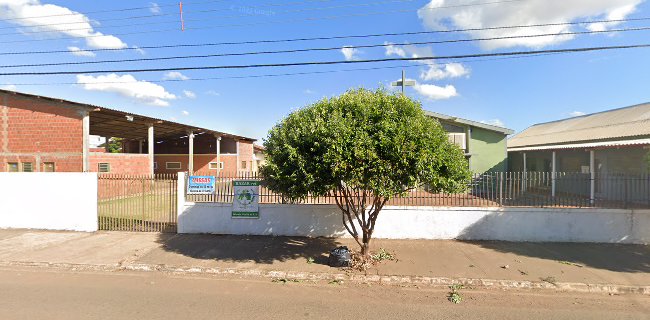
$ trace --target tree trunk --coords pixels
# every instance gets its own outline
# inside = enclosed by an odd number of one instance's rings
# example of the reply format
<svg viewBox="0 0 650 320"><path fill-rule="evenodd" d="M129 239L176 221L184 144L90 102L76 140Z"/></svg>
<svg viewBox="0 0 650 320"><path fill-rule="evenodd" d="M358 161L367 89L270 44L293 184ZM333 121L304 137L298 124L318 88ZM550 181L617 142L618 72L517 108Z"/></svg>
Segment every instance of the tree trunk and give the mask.
<svg viewBox="0 0 650 320"><path fill-rule="evenodd" d="M367 240L369 241L363 243L361 247L361 254L364 256L369 256L370 254L370 240Z"/></svg>

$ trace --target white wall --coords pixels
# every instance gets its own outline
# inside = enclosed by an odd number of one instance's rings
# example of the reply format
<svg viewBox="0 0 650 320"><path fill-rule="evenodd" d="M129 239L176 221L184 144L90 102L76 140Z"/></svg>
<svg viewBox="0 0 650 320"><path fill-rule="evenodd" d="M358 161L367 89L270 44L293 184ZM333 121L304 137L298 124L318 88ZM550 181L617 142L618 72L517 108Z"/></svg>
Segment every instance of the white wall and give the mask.
<svg viewBox="0 0 650 320"><path fill-rule="evenodd" d="M97 217L97 173L0 173L0 228L13 228L80 231L90 232L97 231L98 226Z"/></svg>
<svg viewBox="0 0 650 320"><path fill-rule="evenodd" d="M421 207L386 207L379 216L374 237L396 239L445 239L568 242L639 243L650 243L650 210L586 209L499 208L459 208ZM180 200L179 204L178 233L202 233L223 234L345 237L349 236L343 227L339 209L334 205L260 205L260 219L231 219L231 204L205 203L184 203Z"/></svg>

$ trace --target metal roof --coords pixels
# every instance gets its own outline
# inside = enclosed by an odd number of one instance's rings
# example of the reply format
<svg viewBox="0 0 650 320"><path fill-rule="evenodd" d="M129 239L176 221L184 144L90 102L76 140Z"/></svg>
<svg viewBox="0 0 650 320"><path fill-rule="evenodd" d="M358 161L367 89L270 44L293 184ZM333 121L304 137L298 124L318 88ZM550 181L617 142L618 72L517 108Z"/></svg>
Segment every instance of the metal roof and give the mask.
<svg viewBox="0 0 650 320"><path fill-rule="evenodd" d="M160 119L90 104L76 102L55 98L47 97L0 89L0 93L15 96L20 96L33 99L47 100L56 103L83 108L90 111L90 134L107 137L117 137L129 139L142 139L147 137L148 124L154 124L154 134L157 139L163 139L178 138L187 135L187 132L191 130L196 134L211 134L238 139L250 141L256 141L256 139L222 132L214 130Z"/></svg>
<svg viewBox="0 0 650 320"><path fill-rule="evenodd" d="M508 135L514 133L514 131L510 129L505 128L474 121L456 117L442 114L430 111L424 110L426 115L435 118L448 121L467 125L501 133Z"/></svg>
<svg viewBox="0 0 650 320"><path fill-rule="evenodd" d="M650 136L650 103L646 103L628 107L590 114L567 119L544 123L534 125L517 134L508 140L508 149L513 149L534 146L572 144L583 142L609 141L637 139Z"/></svg>

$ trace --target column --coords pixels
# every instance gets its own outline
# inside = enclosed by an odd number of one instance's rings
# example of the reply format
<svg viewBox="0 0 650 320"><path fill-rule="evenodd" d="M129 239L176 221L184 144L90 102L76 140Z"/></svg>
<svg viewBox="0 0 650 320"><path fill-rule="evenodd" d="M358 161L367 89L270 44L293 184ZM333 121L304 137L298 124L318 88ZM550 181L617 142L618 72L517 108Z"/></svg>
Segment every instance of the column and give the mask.
<svg viewBox="0 0 650 320"><path fill-rule="evenodd" d="M89 113L87 110L83 113L82 124L82 172L90 172L89 149L89 140L90 130Z"/></svg>
<svg viewBox="0 0 650 320"><path fill-rule="evenodd" d="M525 191L526 191L527 187L527 155L524 151L523 156L523 186L522 190Z"/></svg>
<svg viewBox="0 0 650 320"><path fill-rule="evenodd" d="M144 139L139 139L138 142L138 151L139 149L138 153L141 154L143 153L143 147Z"/></svg>
<svg viewBox="0 0 650 320"><path fill-rule="evenodd" d="M552 197L555 198L556 194L556 151L553 151L552 154L552 166L551 170L552 170L551 174L552 184Z"/></svg>
<svg viewBox="0 0 650 320"><path fill-rule="evenodd" d="M193 130L192 132L191 130L187 132L188 138L188 145L189 149L188 154L189 159L188 160L188 171L190 175L193 175L194 171L194 137Z"/></svg>
<svg viewBox="0 0 650 320"><path fill-rule="evenodd" d="M592 206L595 202L595 152L594 150L590 150L590 165L589 163L590 169L590 203Z"/></svg>
<svg viewBox="0 0 650 320"><path fill-rule="evenodd" d="M219 135L215 134L216 141L217 163L217 175L218 177L221 170L221 161L220 156L221 152L220 149L220 144L222 137Z"/></svg>
<svg viewBox="0 0 650 320"><path fill-rule="evenodd" d="M154 174L154 147L155 143L154 132L154 128L153 124L149 124L148 127L148 152L150 168L150 172L153 177Z"/></svg>
<svg viewBox="0 0 650 320"><path fill-rule="evenodd" d="M109 136L105 137L105 152L108 153L110 152L109 144L110 142L110 138L112 137L107 137ZM123 150L122 152L124 152Z"/></svg>

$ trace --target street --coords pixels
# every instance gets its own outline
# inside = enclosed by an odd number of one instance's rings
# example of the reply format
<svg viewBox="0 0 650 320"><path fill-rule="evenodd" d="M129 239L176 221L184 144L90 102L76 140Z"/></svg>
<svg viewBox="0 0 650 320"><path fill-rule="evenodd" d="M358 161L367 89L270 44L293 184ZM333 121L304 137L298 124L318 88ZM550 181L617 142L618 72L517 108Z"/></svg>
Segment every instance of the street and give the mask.
<svg viewBox="0 0 650 320"><path fill-rule="evenodd" d="M650 297L639 295L621 295L558 293L549 290L537 291L490 290L469 288L459 290L464 300L459 304L453 304L446 299L448 289L410 286L391 286L345 283L274 281L262 278L234 278L206 275L178 275L155 272L79 272L21 267L3 267L0 272L0 319L265 319L511 319L650 319Z"/></svg>

